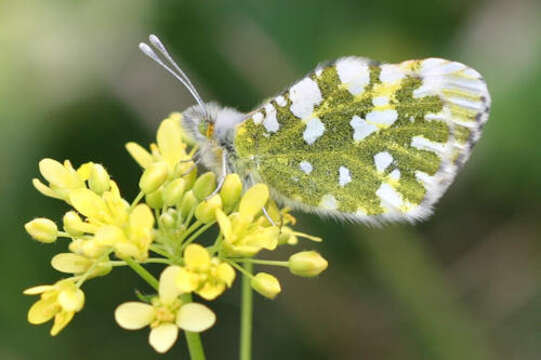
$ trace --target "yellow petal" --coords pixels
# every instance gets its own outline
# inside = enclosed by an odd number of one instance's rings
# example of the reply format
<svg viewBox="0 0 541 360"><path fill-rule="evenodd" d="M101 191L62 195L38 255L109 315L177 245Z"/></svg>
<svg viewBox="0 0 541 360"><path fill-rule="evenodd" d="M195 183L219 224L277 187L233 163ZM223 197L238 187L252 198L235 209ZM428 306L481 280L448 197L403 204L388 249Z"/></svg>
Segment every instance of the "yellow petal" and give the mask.
<svg viewBox="0 0 541 360"><path fill-rule="evenodd" d="M118 306L115 311L114 316L117 323L123 328L129 330L135 330L140 329L148 325L153 321L154 317L154 310L153 306L145 303L139 302L127 302Z"/></svg>
<svg viewBox="0 0 541 360"><path fill-rule="evenodd" d="M54 198L63 200L63 197L58 194L49 187L42 183L39 179L35 178L32 181L33 186L42 194L46 196Z"/></svg>
<svg viewBox="0 0 541 360"><path fill-rule="evenodd" d="M55 317L53 326L50 331L51 336L56 336L72 319L74 315L74 312L69 312L63 311L56 314Z"/></svg>
<svg viewBox="0 0 541 360"><path fill-rule="evenodd" d="M127 150L134 159L141 167L145 169L151 165L153 161L152 155L141 146L138 144L133 142L129 142L125 146Z"/></svg>
<svg viewBox="0 0 541 360"><path fill-rule="evenodd" d="M268 187L263 184L257 184L248 189L242 198L239 205L239 212L241 216L251 221L256 214L262 210L266 203L269 197Z"/></svg>
<svg viewBox="0 0 541 360"><path fill-rule="evenodd" d="M199 277L189 271L185 268L181 268L177 275L176 281L176 285L182 293L188 293L194 291L199 285Z"/></svg>
<svg viewBox="0 0 541 360"><path fill-rule="evenodd" d="M164 160L172 167L185 156L184 145L181 140L181 132L178 123L171 119L166 119L161 123L157 132L157 144Z"/></svg>
<svg viewBox="0 0 541 360"><path fill-rule="evenodd" d="M206 330L213 326L216 320L216 317L212 310L205 306L201 304L197 303L189 303L182 306L179 310L177 314L177 325L184 330L192 332L201 332Z"/></svg>
<svg viewBox="0 0 541 360"><path fill-rule="evenodd" d="M110 225L108 226L104 226L99 229L95 235L94 239L97 244L105 246L114 246L122 242L127 242L126 236L122 230L116 226Z"/></svg>
<svg viewBox="0 0 541 360"><path fill-rule="evenodd" d="M186 248L184 253L185 263L187 268L196 271L205 271L209 269L210 265L210 256L208 252L205 248L198 244L189 244Z"/></svg>
<svg viewBox="0 0 541 360"><path fill-rule="evenodd" d="M219 224L221 230L225 238L229 240L232 239L232 227L231 222L229 218L222 210L218 209L217 209L215 213L217 221Z"/></svg>
<svg viewBox="0 0 541 360"><path fill-rule="evenodd" d="M182 267L176 266L169 266L164 269L160 276L159 283L159 296L161 303L165 304L169 304L173 302L178 296L181 292L177 285L177 278Z"/></svg>
<svg viewBox="0 0 541 360"><path fill-rule="evenodd" d="M60 163L52 159L45 158L39 162L39 168L41 173L46 180L52 185L56 187L65 188L75 188L85 186L81 180L77 175L75 171L71 171L64 166Z"/></svg>
<svg viewBox="0 0 541 360"><path fill-rule="evenodd" d="M102 222L111 223L112 221L105 202L102 198L92 191L85 188L82 188L71 191L69 195L70 202L77 211L87 217Z"/></svg>
<svg viewBox="0 0 541 360"><path fill-rule="evenodd" d="M34 324L41 324L46 322L53 318L60 309L60 307L57 303L55 297L49 297L51 298L42 299L34 303L31 307L28 312L27 318L29 323Z"/></svg>
<svg viewBox="0 0 541 360"><path fill-rule="evenodd" d="M58 302L64 311L69 312L77 312L81 310L84 305L85 297L83 291L77 288L71 290L61 291L58 296Z"/></svg>
<svg viewBox="0 0 541 360"><path fill-rule="evenodd" d="M129 221L130 229L137 229L140 231L146 231L152 229L154 222L154 217L151 210L147 205L143 204L138 204L132 211L129 216Z"/></svg>
<svg viewBox="0 0 541 360"><path fill-rule="evenodd" d="M231 286L235 278L235 272L232 266L226 263L222 263L217 267L216 271L216 275L218 278L226 283L228 287L232 287Z"/></svg>
<svg viewBox="0 0 541 360"><path fill-rule="evenodd" d="M148 256L147 250L143 250L136 246L135 244L127 242L119 242L114 245L115 250L115 254L120 258L132 257L140 261L145 260Z"/></svg>
<svg viewBox="0 0 541 360"><path fill-rule="evenodd" d="M77 274L82 273L88 270L92 265L93 261L81 255L76 254L72 253L61 253L54 256L51 261L51 264L54 269L61 272Z"/></svg>
<svg viewBox="0 0 541 360"><path fill-rule="evenodd" d="M28 295L35 295L40 294L47 291L52 290L56 287L52 286L53 285L38 285L40 286L35 286L27 289L23 291L23 294Z"/></svg>
<svg viewBox="0 0 541 360"><path fill-rule="evenodd" d="M158 327L152 329L149 336L149 342L152 347L159 353L164 353L168 351L173 345L177 339L178 335L178 327L174 324L168 323L159 325Z"/></svg>
<svg viewBox="0 0 541 360"><path fill-rule="evenodd" d="M197 294L206 300L213 300L223 293L224 292L226 287L224 283L205 282L202 288L196 291Z"/></svg>

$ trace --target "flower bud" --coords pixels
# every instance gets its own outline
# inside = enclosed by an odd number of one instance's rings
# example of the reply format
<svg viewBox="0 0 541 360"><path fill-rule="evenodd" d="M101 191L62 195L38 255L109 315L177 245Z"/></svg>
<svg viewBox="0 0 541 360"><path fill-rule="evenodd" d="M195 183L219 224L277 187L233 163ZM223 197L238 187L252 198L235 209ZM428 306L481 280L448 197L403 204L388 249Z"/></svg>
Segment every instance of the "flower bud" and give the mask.
<svg viewBox="0 0 541 360"><path fill-rule="evenodd" d="M84 223L78 214L74 211L69 211L64 215L63 220L63 224L64 230L68 233L73 236L77 236L83 234L83 232L82 228L84 224Z"/></svg>
<svg viewBox="0 0 541 360"><path fill-rule="evenodd" d="M195 217L200 221L207 224L216 220L216 214L215 216L216 209L222 209L222 198L218 195L216 195L211 198L200 203L197 207L195 211Z"/></svg>
<svg viewBox="0 0 541 360"><path fill-rule="evenodd" d="M212 172L207 172L199 177L196 181L192 189L195 196L199 201L202 201L212 193L216 187L216 175Z"/></svg>
<svg viewBox="0 0 541 360"><path fill-rule="evenodd" d="M77 312L81 310L84 306L85 298L84 294L79 288L73 287L74 288L69 288L61 290L58 295L57 301L64 311L73 312Z"/></svg>
<svg viewBox="0 0 541 360"><path fill-rule="evenodd" d="M171 228L175 227L175 220L173 216L171 214L166 212L160 215L160 223L164 225L163 226L167 228Z"/></svg>
<svg viewBox="0 0 541 360"><path fill-rule="evenodd" d="M230 174L226 176L226 177L222 188L220 192L223 202L223 207L226 213L232 212L239 201L242 193L242 184L238 175L236 174Z"/></svg>
<svg viewBox="0 0 541 360"><path fill-rule="evenodd" d="M313 277L318 275L326 269L329 263L318 253L314 251L304 251L292 255L289 259L289 268L291 273L298 276L307 277Z"/></svg>
<svg viewBox="0 0 541 360"><path fill-rule="evenodd" d="M198 202L195 196L191 190L187 192L186 192L182 200L179 210L183 220L184 219L187 218L191 212Z"/></svg>
<svg viewBox="0 0 541 360"><path fill-rule="evenodd" d="M161 209L163 206L163 200L162 193L161 189L150 193L145 196L145 200L148 205L149 206L154 209Z"/></svg>
<svg viewBox="0 0 541 360"><path fill-rule="evenodd" d="M165 205L170 206L174 205L179 203L185 190L185 180L180 178L174 180L168 184L164 187L162 196Z"/></svg>
<svg viewBox="0 0 541 360"><path fill-rule="evenodd" d="M251 285L253 289L262 295L268 298L273 299L281 292L280 284L277 278L267 273L262 272L255 275L251 280Z"/></svg>
<svg viewBox="0 0 541 360"><path fill-rule="evenodd" d="M101 164L93 164L92 168L88 182L90 189L99 195L103 194L105 191L109 190L110 186L110 179L109 175L105 169Z"/></svg>
<svg viewBox="0 0 541 360"><path fill-rule="evenodd" d="M41 242L46 243L51 243L56 241L58 234L58 230L56 224L52 221L46 218L37 218L25 224L25 228L32 238Z"/></svg>
<svg viewBox="0 0 541 360"><path fill-rule="evenodd" d="M154 163L146 169L140 179L139 184L140 189L146 194L149 194L155 191L167 180L168 174L168 166L166 162L158 162Z"/></svg>

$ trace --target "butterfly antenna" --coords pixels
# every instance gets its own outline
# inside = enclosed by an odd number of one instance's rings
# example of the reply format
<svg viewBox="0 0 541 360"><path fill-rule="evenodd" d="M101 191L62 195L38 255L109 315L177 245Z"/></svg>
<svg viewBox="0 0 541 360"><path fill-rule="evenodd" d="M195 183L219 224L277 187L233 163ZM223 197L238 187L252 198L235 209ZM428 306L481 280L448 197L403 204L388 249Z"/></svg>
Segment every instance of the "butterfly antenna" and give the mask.
<svg viewBox="0 0 541 360"><path fill-rule="evenodd" d="M152 34L148 37L150 42L156 49L158 49L161 53L186 81L191 87L194 92L195 92L201 101L201 98L195 87L189 78L174 60L165 47L159 38L156 35Z"/></svg>
<svg viewBox="0 0 541 360"><path fill-rule="evenodd" d="M184 85L200 106L206 112L205 104L193 85L184 73L172 59L163 45L155 35L151 35L150 39L151 43L155 46L166 59L171 62L180 73L179 74L172 70L169 66L165 64L162 60L154 51L150 46L145 43L141 42L139 45L139 49L146 55L161 66L166 70ZM155 40L159 41L156 44Z"/></svg>

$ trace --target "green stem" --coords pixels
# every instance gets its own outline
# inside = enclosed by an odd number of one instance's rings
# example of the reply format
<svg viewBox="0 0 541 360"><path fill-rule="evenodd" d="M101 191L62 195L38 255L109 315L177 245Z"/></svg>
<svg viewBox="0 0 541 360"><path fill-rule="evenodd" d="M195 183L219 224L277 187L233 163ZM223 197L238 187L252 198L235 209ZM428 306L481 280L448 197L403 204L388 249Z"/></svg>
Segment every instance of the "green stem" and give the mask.
<svg viewBox="0 0 541 360"><path fill-rule="evenodd" d="M199 333L185 331L186 339L191 360L205 360L205 356L201 340ZM186 293L181 296L181 298L184 303L188 303L192 302L192 297L190 293Z"/></svg>
<svg viewBox="0 0 541 360"><path fill-rule="evenodd" d="M245 259L239 259L235 261L242 261L246 263L257 264L263 265L274 266L289 267L289 262L287 261L276 261L272 260L256 259L247 258Z"/></svg>
<svg viewBox="0 0 541 360"><path fill-rule="evenodd" d="M161 258L149 258L149 259L139 262L139 264L155 263L170 264L172 263L169 259ZM129 264L125 261L110 261L109 264L114 267L119 266L125 266Z"/></svg>
<svg viewBox="0 0 541 360"><path fill-rule="evenodd" d="M242 291L241 295L242 297L240 339L240 360L251 360L252 327L253 309L253 294L251 286L251 278L245 274L242 276ZM247 273L251 274L253 270L253 263L245 263L244 268Z"/></svg>
<svg viewBox="0 0 541 360"><path fill-rule="evenodd" d="M123 259L125 260L127 264L131 268L142 278L157 291L159 290L159 281L149 272L132 258L131 257L127 257Z"/></svg>
<svg viewBox="0 0 541 360"><path fill-rule="evenodd" d="M181 254L186 247L186 246L192 242L200 235L213 225L214 225L214 221L203 226L197 231L190 236L190 238L184 242L181 248Z"/></svg>
<svg viewBox="0 0 541 360"><path fill-rule="evenodd" d="M144 193L142 192L140 192L137 196L132 203L130 207L130 210L132 210L140 201L144 196Z"/></svg>

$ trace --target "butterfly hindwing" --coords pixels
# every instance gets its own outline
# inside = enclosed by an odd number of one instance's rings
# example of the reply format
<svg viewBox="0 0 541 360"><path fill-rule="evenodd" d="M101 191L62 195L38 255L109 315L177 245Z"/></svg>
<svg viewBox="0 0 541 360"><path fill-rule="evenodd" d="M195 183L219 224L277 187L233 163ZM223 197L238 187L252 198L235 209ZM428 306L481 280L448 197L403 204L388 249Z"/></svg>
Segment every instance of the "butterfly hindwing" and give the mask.
<svg viewBox="0 0 541 360"><path fill-rule="evenodd" d="M488 117L490 100L486 85L478 72L459 63L435 58L380 65L363 58L346 57L326 66L322 66L252 113L249 118L237 126L234 146L238 157L238 167L255 179L268 184L277 199L292 207L327 215L358 221L375 222L390 220L414 220L429 216L432 207L453 180L457 171L466 161Z"/></svg>

